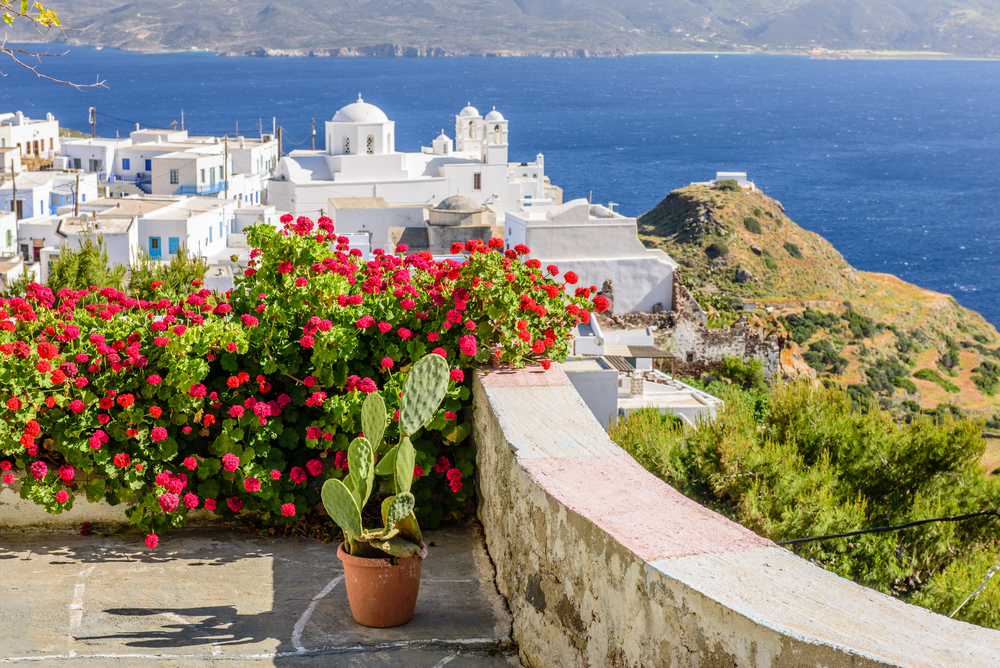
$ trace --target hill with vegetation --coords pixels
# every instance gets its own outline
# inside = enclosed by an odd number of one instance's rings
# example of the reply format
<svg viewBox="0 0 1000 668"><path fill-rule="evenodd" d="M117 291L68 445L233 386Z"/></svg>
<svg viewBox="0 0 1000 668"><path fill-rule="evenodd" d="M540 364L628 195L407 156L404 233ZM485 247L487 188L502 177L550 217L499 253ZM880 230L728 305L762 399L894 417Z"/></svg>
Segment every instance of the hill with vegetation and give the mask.
<svg viewBox="0 0 1000 668"><path fill-rule="evenodd" d="M400 3L394 0L289 0L281 3L270 0L179 0L167 3L143 0L109 3L92 0L55 0L44 5L58 12L65 27L84 30L64 35L51 30L48 39L145 51L198 49L224 52L281 55L617 55L636 52L679 51L792 52L838 57L903 56L1000 56L1000 5L979 0L954 0L946 4L930 0L757 0L751 4L732 0L661 0L642 4L628 0L484 0L474 3L427 0ZM11 32L14 39L28 34Z"/></svg>
<svg viewBox="0 0 1000 668"><path fill-rule="evenodd" d="M983 415L994 430L1000 426L995 417L1000 407L1000 334L980 314L960 306L952 297L913 285L891 275L854 270L827 240L794 224L779 203L759 191L741 190L731 181L713 186L693 185L674 191L639 219L640 237L648 247L661 248L681 264L680 276L709 312L713 324L733 323L746 302L753 302L758 317L785 331L795 350L825 384L845 387L858 403L877 401L901 415L954 413Z"/></svg>

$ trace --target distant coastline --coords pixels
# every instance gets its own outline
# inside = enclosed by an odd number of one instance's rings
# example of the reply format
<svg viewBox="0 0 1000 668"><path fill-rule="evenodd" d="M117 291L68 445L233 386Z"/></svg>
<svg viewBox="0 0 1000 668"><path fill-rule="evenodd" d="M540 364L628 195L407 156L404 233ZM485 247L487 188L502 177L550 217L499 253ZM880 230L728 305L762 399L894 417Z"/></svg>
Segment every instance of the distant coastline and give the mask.
<svg viewBox="0 0 1000 668"><path fill-rule="evenodd" d="M334 58L446 58L461 57L484 58L613 58L648 55L775 55L805 57L818 60L919 60L996 61L1000 58L985 56L969 56L939 52L901 51L802 49L765 50L754 48L726 50L669 50L653 51L572 49L477 51L453 51L437 47L408 46L388 43L354 47L275 49L262 47L241 51L218 51L193 47L186 49L129 49L107 44L72 43L66 45L149 55L165 54L196 53L224 57Z"/></svg>

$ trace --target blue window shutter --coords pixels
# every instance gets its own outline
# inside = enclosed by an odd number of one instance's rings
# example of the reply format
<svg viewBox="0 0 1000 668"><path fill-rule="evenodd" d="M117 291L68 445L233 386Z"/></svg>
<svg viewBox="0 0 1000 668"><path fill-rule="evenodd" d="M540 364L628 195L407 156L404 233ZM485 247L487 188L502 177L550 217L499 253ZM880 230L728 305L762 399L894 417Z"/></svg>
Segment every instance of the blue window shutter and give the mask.
<svg viewBox="0 0 1000 668"><path fill-rule="evenodd" d="M130 159L126 158L122 158L122 169L125 170L130 170Z"/></svg>
<svg viewBox="0 0 1000 668"><path fill-rule="evenodd" d="M81 193L81 200L82 202L86 202L86 195L85 193Z"/></svg>
<svg viewBox="0 0 1000 668"><path fill-rule="evenodd" d="M151 159L146 159L145 162L145 167L146 171L151 171Z"/></svg>
<svg viewBox="0 0 1000 668"><path fill-rule="evenodd" d="M170 237L168 240L168 249L170 254L177 254L179 247L179 237Z"/></svg>

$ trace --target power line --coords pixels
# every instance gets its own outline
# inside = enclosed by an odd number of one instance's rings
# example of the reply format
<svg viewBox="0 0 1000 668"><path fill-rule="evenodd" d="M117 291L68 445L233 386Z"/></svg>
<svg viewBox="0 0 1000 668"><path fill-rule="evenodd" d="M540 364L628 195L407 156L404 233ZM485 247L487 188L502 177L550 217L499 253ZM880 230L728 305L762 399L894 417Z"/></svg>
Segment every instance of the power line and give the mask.
<svg viewBox="0 0 1000 668"><path fill-rule="evenodd" d="M985 579L980 584L948 617L953 618L969 600L979 597L977 596L984 591L987 584L1000 568L1000 563L998 563L988 571Z"/></svg>
<svg viewBox="0 0 1000 668"><path fill-rule="evenodd" d="M900 530L929 523L944 522L956 522L983 516L993 516L1000 517L1000 509L990 509L959 516L941 517L914 521L900 525L879 527L837 534L803 538L776 542L777 545L790 545L848 537L872 533L882 533Z"/></svg>

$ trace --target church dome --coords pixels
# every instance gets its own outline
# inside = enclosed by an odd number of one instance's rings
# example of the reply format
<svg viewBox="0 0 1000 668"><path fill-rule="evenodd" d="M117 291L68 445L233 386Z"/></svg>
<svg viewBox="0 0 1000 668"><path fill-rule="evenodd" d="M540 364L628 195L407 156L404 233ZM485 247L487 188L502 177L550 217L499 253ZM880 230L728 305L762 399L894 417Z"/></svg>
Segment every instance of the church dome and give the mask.
<svg viewBox="0 0 1000 668"><path fill-rule="evenodd" d="M335 122L358 123L381 123L389 120L385 113L377 107L369 103L365 103L360 96L357 101L346 106L337 111L332 120Z"/></svg>
<svg viewBox="0 0 1000 668"><path fill-rule="evenodd" d="M464 117L476 117L481 116L476 108L472 107L470 102L470 104L461 110L459 116Z"/></svg>
<svg viewBox="0 0 1000 668"><path fill-rule="evenodd" d="M468 197L459 195L455 195L442 200L439 204L434 207L434 210L440 211L463 212L473 212L478 211L484 207Z"/></svg>
<svg viewBox="0 0 1000 668"><path fill-rule="evenodd" d="M503 115L499 112L495 108L486 115L485 120L490 121L503 121L504 119Z"/></svg>

